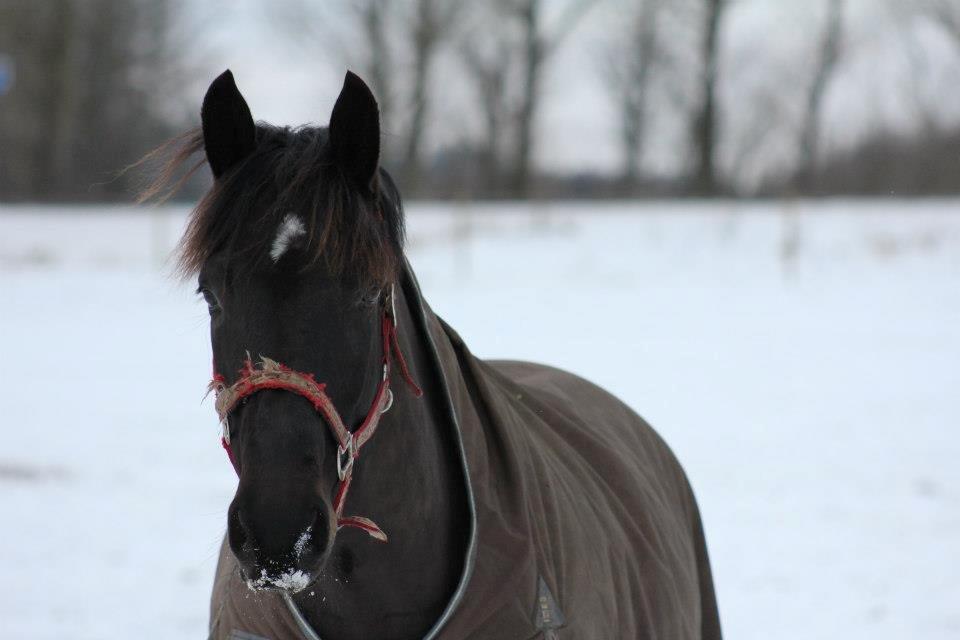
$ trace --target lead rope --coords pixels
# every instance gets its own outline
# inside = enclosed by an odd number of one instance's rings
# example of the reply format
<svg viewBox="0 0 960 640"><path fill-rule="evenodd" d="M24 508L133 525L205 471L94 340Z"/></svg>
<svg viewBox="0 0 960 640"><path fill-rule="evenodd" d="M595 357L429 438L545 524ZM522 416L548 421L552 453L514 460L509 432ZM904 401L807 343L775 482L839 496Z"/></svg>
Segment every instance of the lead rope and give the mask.
<svg viewBox="0 0 960 640"><path fill-rule="evenodd" d="M393 406L393 394L390 388L391 355L394 355L401 375L416 397L422 397L423 392L411 375L399 344L393 287L391 285L389 307L385 303L381 323L381 332L383 353L382 362L383 373L370 409L361 424L352 432L346 429L332 401L325 392L325 383L317 383L313 375L295 371L276 361L260 356L259 369L247 355L239 380L229 387L222 375L215 373L208 389L216 393L216 406L223 428L221 442L235 471L239 474L239 468L230 443L228 416L241 400L263 389L286 390L305 397L324 418L337 441L337 469L339 482L333 504L337 520L337 528L352 527L361 529L377 540L387 542L387 537L380 527L368 518L360 516L343 516L344 503L352 481L353 468L361 449L374 435L382 415Z"/></svg>

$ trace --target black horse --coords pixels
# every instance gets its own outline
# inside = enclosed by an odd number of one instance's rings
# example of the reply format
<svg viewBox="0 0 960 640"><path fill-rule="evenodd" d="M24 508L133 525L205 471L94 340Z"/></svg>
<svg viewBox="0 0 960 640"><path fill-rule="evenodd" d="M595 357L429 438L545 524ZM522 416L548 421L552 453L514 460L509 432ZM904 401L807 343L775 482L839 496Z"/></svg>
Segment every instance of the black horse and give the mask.
<svg viewBox="0 0 960 640"><path fill-rule="evenodd" d="M228 70L211 84L202 106L202 129L188 133L151 192L161 189L192 154L202 150L216 180L192 214L180 248L180 265L186 274L199 274L199 290L209 306L217 409L224 427L222 442L239 477L213 591L210 626L211 638L585 638L715 639L721 634L700 517L685 475L665 444L637 414L596 386L561 371L529 363L481 361L472 356L455 333L430 311L403 256L404 221L400 196L390 176L379 166L380 136L377 102L361 79L349 72L327 127L282 128L255 123Z"/></svg>

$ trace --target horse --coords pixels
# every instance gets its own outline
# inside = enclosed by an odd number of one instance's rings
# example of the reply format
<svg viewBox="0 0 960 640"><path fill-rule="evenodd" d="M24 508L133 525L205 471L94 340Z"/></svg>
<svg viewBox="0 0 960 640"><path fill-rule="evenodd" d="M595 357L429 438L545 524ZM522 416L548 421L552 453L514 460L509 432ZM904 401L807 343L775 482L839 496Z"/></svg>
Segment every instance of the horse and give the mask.
<svg viewBox="0 0 960 640"><path fill-rule="evenodd" d="M692 489L678 461L655 431L625 404L590 382L552 367L517 361L483 361L429 308L404 253L404 211L398 187L380 163L380 127L377 100L362 79L348 71L327 126L279 127L255 121L229 70L212 81L201 105L201 126L181 136L148 195L167 189L196 153L213 174L212 186L191 214L178 249L179 270L196 281L209 310L216 412L222 426L221 443L239 479L228 512L210 603L209 638L214 639L595 639L638 638L715 640L722 636L703 527Z"/></svg>

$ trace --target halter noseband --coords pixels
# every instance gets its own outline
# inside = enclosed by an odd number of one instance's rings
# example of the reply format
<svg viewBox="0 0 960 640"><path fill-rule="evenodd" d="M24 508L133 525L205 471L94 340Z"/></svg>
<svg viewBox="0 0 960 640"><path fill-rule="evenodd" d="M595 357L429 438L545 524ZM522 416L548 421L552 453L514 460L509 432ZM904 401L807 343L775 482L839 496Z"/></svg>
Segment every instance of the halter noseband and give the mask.
<svg viewBox="0 0 960 640"><path fill-rule="evenodd" d="M352 480L353 467L361 449L373 436L379 424L381 416L389 410L393 403L393 393L390 388L391 354L395 355L401 375L418 398L423 393L411 376L399 346L392 286L388 302L384 301L381 322L382 346L382 376L369 411L359 426L351 432L345 426L332 401L325 391L326 384L316 382L313 374L298 372L272 359L262 356L256 365L248 354L238 380L231 385L227 385L224 377L216 372L208 388L216 394L215 407L223 427L221 443L238 475L239 470L231 448L228 420L229 415L239 402L257 392L266 389L286 390L306 398L323 417L338 444L337 457L337 469L339 481L333 504L337 519L337 528L355 527L363 530L379 541L387 542L387 535L370 519L358 516L343 516L344 503Z"/></svg>

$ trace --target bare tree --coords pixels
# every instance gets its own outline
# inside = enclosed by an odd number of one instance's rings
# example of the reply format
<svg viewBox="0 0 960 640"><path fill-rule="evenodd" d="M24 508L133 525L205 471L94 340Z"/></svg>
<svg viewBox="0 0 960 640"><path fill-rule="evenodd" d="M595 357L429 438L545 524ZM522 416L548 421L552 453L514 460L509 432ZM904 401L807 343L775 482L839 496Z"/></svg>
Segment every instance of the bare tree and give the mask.
<svg viewBox="0 0 960 640"><path fill-rule="evenodd" d="M0 5L0 36L20 70L17 86L3 99L0 120L0 197L46 199L122 197L126 186L124 180L112 180L117 171L174 132L181 124L167 121L161 113L171 94L158 79L168 77L165 70L179 67L179 53L172 48L170 35L177 7L173 0L58 0L48 3L11 0Z"/></svg>
<svg viewBox="0 0 960 640"><path fill-rule="evenodd" d="M510 106L507 90L511 59L511 50L502 32L494 32L466 40L460 45L460 56L467 72L467 77L477 97L482 116L482 126L480 148L480 185L487 194L493 195L501 192L503 188L502 180L503 138L509 124Z"/></svg>
<svg viewBox="0 0 960 640"><path fill-rule="evenodd" d="M515 197L526 197L530 195L530 181L536 123L539 114L544 68L547 59L557 50L591 5L591 0L573 0L563 8L560 18L552 28L545 25L542 0L512 0L513 15L521 27L520 63L521 67L522 90L516 123L516 143L513 154L512 181L511 189Z"/></svg>
<svg viewBox="0 0 960 640"><path fill-rule="evenodd" d="M541 33L542 11L541 0L520 0L514 4L514 12L522 27L522 84L523 90L517 120L516 143L514 154L513 179L512 190L516 196L523 197L529 195L530 170L535 122L541 89L542 68L546 52L544 37Z"/></svg>
<svg viewBox="0 0 960 640"><path fill-rule="evenodd" d="M845 0L827 0L827 13L824 31L820 40L818 58L806 97L803 119L800 134L800 168L797 174L797 187L802 190L811 189L819 153L823 101L827 88L841 56L841 46Z"/></svg>
<svg viewBox="0 0 960 640"><path fill-rule="evenodd" d="M275 27L297 47L313 59L321 60L334 56L338 65L343 65L360 73L376 95L383 129L389 133L397 128L395 101L396 89L395 84L402 66L398 58L397 43L402 41L406 35L398 27L401 4L390 0L338 0L321 6L310 0L284 0L270 5L269 18Z"/></svg>
<svg viewBox="0 0 960 640"><path fill-rule="evenodd" d="M395 76L394 57L389 45L390 37L387 28L390 18L388 14L390 7L388 0L354 0L351 8L356 15L366 47L359 47L360 50L366 50L367 54L362 63L361 69L369 79L373 88L377 95L383 123L385 129L390 130L394 127L394 93L393 80Z"/></svg>
<svg viewBox="0 0 960 640"><path fill-rule="evenodd" d="M626 26L621 36L612 41L605 52L603 72L618 113L622 161L621 178L624 188L630 190L636 187L640 170L640 164L647 124L653 73L658 62L658 14L662 8L662 0L641 0L632 13L625 16Z"/></svg>
<svg viewBox="0 0 960 640"><path fill-rule="evenodd" d="M693 120L693 141L696 148L697 162L694 189L702 195L712 195L718 191L719 185L716 169L716 158L718 110L717 88L718 82L720 46L720 31L722 15L728 0L704 0L703 29L701 52L701 100L700 107Z"/></svg>
<svg viewBox="0 0 960 640"><path fill-rule="evenodd" d="M434 61L440 45L449 33L461 7L461 0L416 0L410 25L410 39L413 59L410 98L410 120L406 132L405 168L407 176L407 183L415 185L420 183L421 156L430 101L430 88Z"/></svg>
<svg viewBox="0 0 960 640"><path fill-rule="evenodd" d="M385 160L389 164L394 162L401 166L400 176L406 190L417 190L425 142L429 132L433 68L442 46L453 30L464 0L343 0L338 9L321 8L308 0L285 0L274 13L275 25L314 55L327 55L332 41L343 62L359 71L369 83L377 97L384 131L401 139L399 147L389 146L384 150L403 149ZM317 43L323 43L324 50L317 49Z"/></svg>

